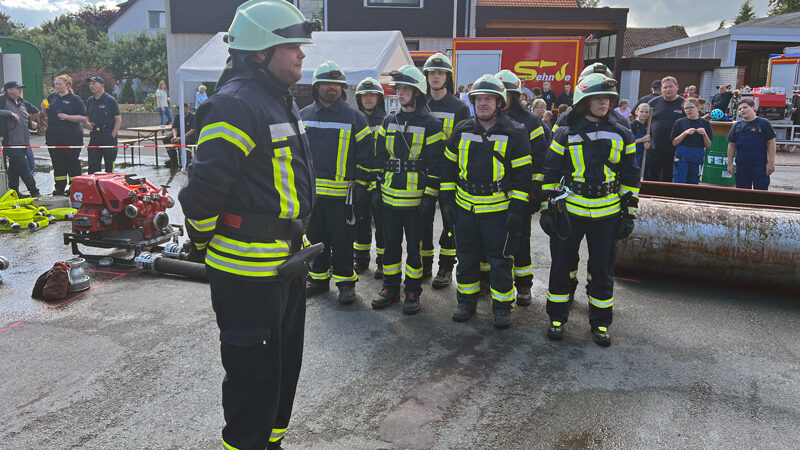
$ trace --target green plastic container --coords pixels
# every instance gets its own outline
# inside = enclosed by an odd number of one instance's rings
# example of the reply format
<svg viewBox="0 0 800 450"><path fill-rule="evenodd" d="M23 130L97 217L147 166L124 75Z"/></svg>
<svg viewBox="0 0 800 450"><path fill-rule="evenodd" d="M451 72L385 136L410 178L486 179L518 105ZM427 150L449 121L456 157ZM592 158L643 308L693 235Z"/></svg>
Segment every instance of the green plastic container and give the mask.
<svg viewBox="0 0 800 450"><path fill-rule="evenodd" d="M727 165L728 161L727 154L727 148L728 144L727 137L727 133L720 135L717 134L715 129L715 135L710 147L706 150L702 176L702 182L715 185L732 187L735 186L735 175L732 175L727 172Z"/></svg>

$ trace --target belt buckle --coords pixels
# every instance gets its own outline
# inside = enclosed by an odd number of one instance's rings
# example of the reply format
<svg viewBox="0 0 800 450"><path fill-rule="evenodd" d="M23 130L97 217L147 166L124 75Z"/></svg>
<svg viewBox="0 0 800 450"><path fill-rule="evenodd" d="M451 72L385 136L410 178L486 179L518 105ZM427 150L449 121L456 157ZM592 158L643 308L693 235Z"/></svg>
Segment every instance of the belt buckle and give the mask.
<svg viewBox="0 0 800 450"><path fill-rule="evenodd" d="M397 163L393 164L394 169L393 172L398 174L401 173L402 169L402 162L399 160L395 160L396 162Z"/></svg>

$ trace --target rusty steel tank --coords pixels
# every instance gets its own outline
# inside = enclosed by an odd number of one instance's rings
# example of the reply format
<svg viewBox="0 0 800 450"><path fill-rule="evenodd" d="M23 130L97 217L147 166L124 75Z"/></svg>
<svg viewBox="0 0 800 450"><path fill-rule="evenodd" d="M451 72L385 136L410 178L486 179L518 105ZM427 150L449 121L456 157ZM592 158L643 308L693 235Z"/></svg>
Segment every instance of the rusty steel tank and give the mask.
<svg viewBox="0 0 800 450"><path fill-rule="evenodd" d="M616 269L618 273L648 273L707 279L743 285L763 286L782 289L800 289L800 194L745 190L730 188L654 182L642 182L639 210L634 231L630 237L620 242Z"/></svg>

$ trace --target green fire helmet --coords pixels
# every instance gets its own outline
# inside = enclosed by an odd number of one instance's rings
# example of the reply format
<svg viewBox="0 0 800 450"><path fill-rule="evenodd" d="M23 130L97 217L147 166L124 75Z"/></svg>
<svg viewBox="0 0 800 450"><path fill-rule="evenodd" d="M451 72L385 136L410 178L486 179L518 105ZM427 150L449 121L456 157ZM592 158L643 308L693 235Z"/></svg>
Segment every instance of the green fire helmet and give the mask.
<svg viewBox="0 0 800 450"><path fill-rule="evenodd" d="M600 95L609 95L616 99L619 95L616 90L617 81L600 73L593 73L588 75L584 78L576 85L573 100L576 105L588 97Z"/></svg>
<svg viewBox="0 0 800 450"><path fill-rule="evenodd" d="M506 101L506 90L502 81L494 75L486 74L477 79L473 84L472 90L469 93L469 99L474 104L476 95L481 94L492 94L498 96L501 100L501 109L505 107Z"/></svg>
<svg viewBox="0 0 800 450"><path fill-rule="evenodd" d="M357 86L355 93L356 96L367 93L375 93L380 95L384 95L384 91L382 85L375 79L371 77L367 77L360 82Z"/></svg>
<svg viewBox="0 0 800 450"><path fill-rule="evenodd" d="M249 0L238 7L225 39L230 49L245 51L259 51L283 44L312 44L311 35L313 31L322 31L320 20L307 20L297 8L285 0Z"/></svg>
<svg viewBox="0 0 800 450"><path fill-rule="evenodd" d="M326 82L342 84L346 86L347 84L345 75L341 68L334 62L329 60L322 63L314 72L312 79L312 86L316 85L319 82Z"/></svg>
<svg viewBox="0 0 800 450"><path fill-rule="evenodd" d="M605 64L597 62L590 65L584 68L579 77L577 82L579 82L587 76L591 74L602 74L609 78L614 78L613 72L608 68Z"/></svg>
<svg viewBox="0 0 800 450"><path fill-rule="evenodd" d="M423 67L423 73L434 70L441 70L446 72L453 73L453 69L452 64L450 60L444 53L438 52L428 58L425 63Z"/></svg>
<svg viewBox="0 0 800 450"><path fill-rule="evenodd" d="M390 82L390 87L394 88L398 85L408 85L416 88L423 94L427 93L427 83L426 78L418 68L412 65L405 65L390 73L392 79Z"/></svg>
<svg viewBox="0 0 800 450"><path fill-rule="evenodd" d="M503 84L505 88L508 92L514 92L522 94L522 83L519 77L510 70L504 69L495 75Z"/></svg>

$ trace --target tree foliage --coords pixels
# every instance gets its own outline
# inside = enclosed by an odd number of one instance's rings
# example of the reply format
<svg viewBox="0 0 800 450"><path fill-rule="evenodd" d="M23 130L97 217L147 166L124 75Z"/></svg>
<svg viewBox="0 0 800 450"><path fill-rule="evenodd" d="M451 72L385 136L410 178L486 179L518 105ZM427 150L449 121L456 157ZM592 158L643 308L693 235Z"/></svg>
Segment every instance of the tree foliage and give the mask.
<svg viewBox="0 0 800 450"><path fill-rule="evenodd" d="M70 15L81 20L88 26L93 27L106 34L111 23L119 14L118 10L109 9L102 5L98 6L90 3L88 3L77 12Z"/></svg>
<svg viewBox="0 0 800 450"><path fill-rule="evenodd" d="M725 19L722 19L718 27L718 31L719 30L723 29L727 27L727 24Z"/></svg>
<svg viewBox="0 0 800 450"><path fill-rule="evenodd" d="M754 9L752 5L752 0L746 0L741 6L739 11L737 15L734 19L734 26L742 23L747 22L757 17Z"/></svg>
<svg viewBox="0 0 800 450"><path fill-rule="evenodd" d="M84 100L91 95L89 88L89 84L86 80L93 76L99 76L104 79L106 90L107 92L111 93L116 80L113 74L101 68L86 68L69 74L72 79L72 86L74 93Z"/></svg>
<svg viewBox="0 0 800 450"><path fill-rule="evenodd" d="M800 0L769 0L768 4L769 4L770 9L767 15L772 16L796 12L800 12Z"/></svg>
<svg viewBox="0 0 800 450"><path fill-rule="evenodd" d="M9 36L19 30L24 29L24 24L17 22L12 22L11 18L6 14L0 11L0 36Z"/></svg>
<svg viewBox="0 0 800 450"><path fill-rule="evenodd" d="M156 83L161 80L168 80L166 44L166 37L164 33L153 35L144 32L137 35L119 36L111 43L107 66L119 79L126 78L139 78L151 83Z"/></svg>

